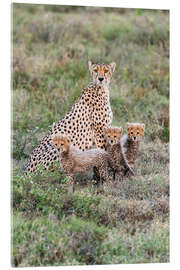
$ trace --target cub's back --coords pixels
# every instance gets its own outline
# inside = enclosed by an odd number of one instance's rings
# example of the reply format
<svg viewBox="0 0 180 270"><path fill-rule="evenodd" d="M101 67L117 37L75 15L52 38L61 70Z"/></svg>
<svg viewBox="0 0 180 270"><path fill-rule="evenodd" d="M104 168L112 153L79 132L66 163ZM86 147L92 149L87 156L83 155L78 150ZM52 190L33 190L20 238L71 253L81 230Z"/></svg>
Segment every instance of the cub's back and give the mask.
<svg viewBox="0 0 180 270"><path fill-rule="evenodd" d="M107 158L108 156L108 155L105 151L105 150L98 148L91 149L86 151L82 151L73 146L71 146L70 149L71 156L76 162L77 163L82 164L82 166L89 163L95 163L104 158Z"/></svg>

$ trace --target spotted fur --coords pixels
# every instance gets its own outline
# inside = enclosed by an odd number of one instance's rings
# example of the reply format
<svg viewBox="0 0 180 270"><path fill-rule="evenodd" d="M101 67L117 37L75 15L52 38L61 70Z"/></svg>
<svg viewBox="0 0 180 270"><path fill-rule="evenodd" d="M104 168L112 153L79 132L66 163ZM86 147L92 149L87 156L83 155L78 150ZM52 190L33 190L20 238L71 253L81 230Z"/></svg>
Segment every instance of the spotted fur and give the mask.
<svg viewBox="0 0 180 270"><path fill-rule="evenodd" d="M139 145L140 142L144 134L145 126L145 124L137 123L127 123L127 134L122 137L121 142L125 156L130 166L133 167L138 155Z"/></svg>
<svg viewBox="0 0 180 270"><path fill-rule="evenodd" d="M83 151L91 148L93 144L100 148L105 149L105 142L103 129L109 127L112 121L112 113L109 100L109 86L110 80L115 69L115 63L107 64L95 64L89 61L89 69L93 79L93 82L89 84L86 88L84 88L81 95L63 119L54 124L50 131L48 133L41 141L39 145L33 151L25 167L25 173L33 172L41 163L46 170L58 159L58 152L52 143L51 135L61 135L66 136L72 145Z"/></svg>
<svg viewBox="0 0 180 270"><path fill-rule="evenodd" d="M98 169L101 181L112 180L113 174L114 173L109 174L111 163L110 158L107 152L102 149L98 148L88 150L83 152L70 144L68 139L65 137L55 136L53 139L53 143L57 148L59 152L59 161L62 168L69 178L71 183L70 188L71 191L74 190L74 174L78 172L78 173L85 172L89 170L94 166Z"/></svg>

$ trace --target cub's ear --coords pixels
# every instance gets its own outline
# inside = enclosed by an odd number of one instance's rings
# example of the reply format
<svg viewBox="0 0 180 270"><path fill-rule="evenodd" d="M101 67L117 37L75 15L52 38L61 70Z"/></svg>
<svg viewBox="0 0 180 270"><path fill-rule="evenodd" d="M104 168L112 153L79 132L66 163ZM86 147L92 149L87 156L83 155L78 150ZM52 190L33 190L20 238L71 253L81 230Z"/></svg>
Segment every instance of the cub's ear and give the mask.
<svg viewBox="0 0 180 270"><path fill-rule="evenodd" d="M110 132L110 128L106 128L103 130L105 135Z"/></svg>
<svg viewBox="0 0 180 270"><path fill-rule="evenodd" d="M119 131L122 135L123 131L123 128L121 127L119 127Z"/></svg>
<svg viewBox="0 0 180 270"><path fill-rule="evenodd" d="M116 64L117 63L113 62L111 63L110 64L112 74L115 70Z"/></svg>
<svg viewBox="0 0 180 270"><path fill-rule="evenodd" d="M53 142L57 142L58 141L58 137L56 136L51 135L51 138Z"/></svg>
<svg viewBox="0 0 180 270"><path fill-rule="evenodd" d="M145 124L141 124L141 126L144 132L145 128Z"/></svg>
<svg viewBox="0 0 180 270"><path fill-rule="evenodd" d="M69 144L70 142L68 138L66 137L63 138L65 143Z"/></svg>
<svg viewBox="0 0 180 270"><path fill-rule="evenodd" d="M128 130L130 128L131 124L129 123L126 124L126 129Z"/></svg>

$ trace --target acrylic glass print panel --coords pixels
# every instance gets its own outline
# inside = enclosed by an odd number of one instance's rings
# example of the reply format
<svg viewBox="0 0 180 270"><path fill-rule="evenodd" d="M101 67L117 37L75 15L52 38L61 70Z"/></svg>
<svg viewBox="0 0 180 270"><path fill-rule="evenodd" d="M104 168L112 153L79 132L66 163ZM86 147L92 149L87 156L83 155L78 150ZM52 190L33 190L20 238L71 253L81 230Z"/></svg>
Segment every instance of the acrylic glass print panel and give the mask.
<svg viewBox="0 0 180 270"><path fill-rule="evenodd" d="M13 102L12 149L13 168L12 179L12 265L17 267L36 266L81 265L116 264L149 263L169 262L169 10L153 10L52 5L12 4L12 46L13 50L12 73L13 82L12 97ZM143 138L140 143L137 157L133 169L135 176L127 175L117 181L109 178L99 186L92 170L75 175L75 191L69 191L69 178L59 165L58 158L49 152L51 141L50 134L58 131L64 118L63 130L69 131L73 143L73 134L78 131L78 142L82 140L81 144L74 142L76 148L92 138L92 145L87 144L87 148L97 148L97 135L101 144L103 140L103 129L92 130L92 114L98 113L93 121L104 127L112 123L106 123L106 106L110 106L113 114L112 126L122 127L125 135L127 123L143 123L145 127ZM92 81L93 71L98 82L101 86L101 77L105 83L108 71L111 78L108 88L103 85L107 99L105 105L95 101L97 92L97 83L88 84ZM82 110L79 116L76 115L79 127L73 126L74 113L71 109L87 87L89 92L88 99L78 103L78 112ZM44 155L47 164L42 163L37 171L29 172L25 175L23 169L34 167ZM52 161L53 165L47 171L43 167ZM81 122L87 127L81 131ZM97 66L92 63L106 64ZM97 110L89 108L93 105ZM110 71L106 70L108 65Z"/></svg>

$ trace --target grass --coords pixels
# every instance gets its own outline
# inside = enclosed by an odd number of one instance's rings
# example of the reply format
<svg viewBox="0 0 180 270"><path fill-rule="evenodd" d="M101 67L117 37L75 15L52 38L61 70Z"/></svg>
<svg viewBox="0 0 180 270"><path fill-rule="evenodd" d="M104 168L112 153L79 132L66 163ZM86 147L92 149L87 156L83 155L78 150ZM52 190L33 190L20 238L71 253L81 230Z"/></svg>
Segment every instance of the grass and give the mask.
<svg viewBox="0 0 180 270"><path fill-rule="evenodd" d="M21 4L13 4L13 23L12 36L13 46L12 79L13 85L12 96L13 104L12 127L12 158L13 162L12 177L12 266L21 266L76 265L169 262L169 15L168 11L153 10L100 8ZM90 60L108 62L116 61L116 69L110 85L110 102L114 117L113 125L121 126L125 129L126 122L142 122L146 124L145 136L140 148L139 156L135 165L136 176L125 180L120 183L105 183L103 192L97 194L90 180L92 174L76 177L75 193L71 194L67 193L68 181L64 174L60 172L58 168L53 172L41 172L24 177L21 168L39 141L48 131L51 125L63 117L70 108L90 80L87 61Z"/></svg>

